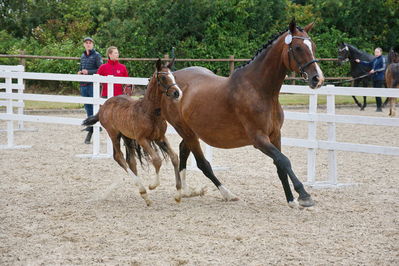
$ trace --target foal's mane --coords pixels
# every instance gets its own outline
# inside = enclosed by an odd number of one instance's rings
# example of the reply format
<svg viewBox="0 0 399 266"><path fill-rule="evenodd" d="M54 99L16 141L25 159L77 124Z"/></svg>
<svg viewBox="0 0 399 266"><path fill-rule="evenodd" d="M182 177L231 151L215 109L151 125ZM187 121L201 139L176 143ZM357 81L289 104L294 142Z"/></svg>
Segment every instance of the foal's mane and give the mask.
<svg viewBox="0 0 399 266"><path fill-rule="evenodd" d="M264 44L263 45L262 47L258 49L253 57L248 61L242 65L238 66L235 70L236 71L245 67L255 60L263 51L265 51L265 55L267 54L268 50L276 39L278 39L282 34L286 33L289 29L288 28L282 31L277 34L273 35L269 41ZM300 31L303 32L303 30L301 27L297 26L296 28Z"/></svg>

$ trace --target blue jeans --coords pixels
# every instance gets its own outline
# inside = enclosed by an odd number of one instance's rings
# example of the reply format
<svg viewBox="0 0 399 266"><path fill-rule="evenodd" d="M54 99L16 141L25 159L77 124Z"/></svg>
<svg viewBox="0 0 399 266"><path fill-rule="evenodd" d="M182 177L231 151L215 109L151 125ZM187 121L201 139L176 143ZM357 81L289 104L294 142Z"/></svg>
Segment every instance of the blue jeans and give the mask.
<svg viewBox="0 0 399 266"><path fill-rule="evenodd" d="M93 84L90 84L83 86L81 84L80 88L80 92L81 96L86 97L93 97ZM91 104L84 104L84 107L88 117L92 116L93 114L93 105Z"/></svg>

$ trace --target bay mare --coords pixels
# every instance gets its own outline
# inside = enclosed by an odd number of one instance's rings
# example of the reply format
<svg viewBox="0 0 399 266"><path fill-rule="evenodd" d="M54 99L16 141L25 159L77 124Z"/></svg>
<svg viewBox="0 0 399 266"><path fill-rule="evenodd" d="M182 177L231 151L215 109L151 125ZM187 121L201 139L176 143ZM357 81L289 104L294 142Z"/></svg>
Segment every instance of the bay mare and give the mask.
<svg viewBox="0 0 399 266"><path fill-rule="evenodd" d="M200 146L199 139L214 147L230 149L248 145L252 145L268 156L272 158L277 168L278 175L282 183L287 201L290 206L296 205L288 179L288 175L293 184L295 191L299 193L299 204L306 207L314 205L311 195L307 193L303 185L294 173L289 160L281 151L281 129L283 122L283 111L279 102L279 92L288 71L294 71L301 74L307 81L310 87L314 89L319 87L323 84L324 78L315 58L315 46L308 35L314 23L309 24L302 30L293 22L289 24L289 29L281 33L263 47L248 64L234 71L230 77L217 76L208 69L200 67L190 67L174 72L176 80L183 92L181 102L173 102L162 99L162 112L167 121L172 125L183 139L180 145L180 170L183 189L186 184L185 180L186 164L190 151L194 154L198 167L214 184L219 190L224 200L233 201L239 199L228 190L215 176L209 163L205 158Z"/></svg>

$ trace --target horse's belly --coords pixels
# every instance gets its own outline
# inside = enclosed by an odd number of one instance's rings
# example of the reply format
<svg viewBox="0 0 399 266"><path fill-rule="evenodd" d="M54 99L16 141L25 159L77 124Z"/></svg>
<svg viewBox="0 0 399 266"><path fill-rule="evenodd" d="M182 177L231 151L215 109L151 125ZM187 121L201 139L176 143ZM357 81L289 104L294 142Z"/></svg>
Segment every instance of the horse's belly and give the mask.
<svg viewBox="0 0 399 266"><path fill-rule="evenodd" d="M233 123L228 123L220 121L208 121L204 123L196 123L193 121L198 121L200 120L192 120L188 122L190 127L198 136L202 140L209 145L219 148L235 148L250 145L251 143L244 129L238 121L236 121Z"/></svg>

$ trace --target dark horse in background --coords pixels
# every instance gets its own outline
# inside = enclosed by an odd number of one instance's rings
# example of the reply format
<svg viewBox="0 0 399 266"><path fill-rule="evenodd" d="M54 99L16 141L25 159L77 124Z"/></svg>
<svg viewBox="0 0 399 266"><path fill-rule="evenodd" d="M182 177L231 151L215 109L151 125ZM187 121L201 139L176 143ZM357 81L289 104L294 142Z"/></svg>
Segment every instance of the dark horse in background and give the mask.
<svg viewBox="0 0 399 266"><path fill-rule="evenodd" d="M395 48L391 48L389 53L388 56L388 64L385 75L387 87L390 88L399 88L399 54L393 49ZM389 116L393 117L396 116L396 98L389 97L388 100L390 107ZM399 50L399 49L396 48L396 50Z"/></svg>
<svg viewBox="0 0 399 266"><path fill-rule="evenodd" d="M285 115L279 102L279 92L288 71L294 71L301 74L312 89L320 87L324 81L324 77L315 57L315 46L308 35L313 23L301 30L294 21L289 24L289 29L281 33L262 47L249 63L233 72L230 77L224 77L218 76L206 68L198 67L190 67L174 72L177 83L184 93L180 102L173 102L162 99L162 114L166 119L176 130L183 139L180 145L180 169L183 191L185 186L186 161L191 151L194 155L198 167L214 184L219 190L224 200L231 201L239 199L225 187L216 177L200 146L199 139L214 147L228 149L252 145L266 155L272 158L283 187L288 204L292 207L296 205L290 186L288 176L293 184L295 191L299 194L298 201L300 205L306 207L314 205L314 202L292 169L290 161L281 151L281 129Z"/></svg>
<svg viewBox="0 0 399 266"><path fill-rule="evenodd" d="M350 62L350 74L354 81L354 87L370 87L372 84L372 75L369 75L370 67L360 64L355 61L357 58L358 60L370 62L376 57L372 55L360 50L353 46L345 43L340 43L338 50L338 61L341 66L345 62ZM359 110L364 110L367 105L367 97L363 95L363 105L359 102L355 96L352 96L356 104L362 109ZM383 104L386 105L386 102Z"/></svg>

